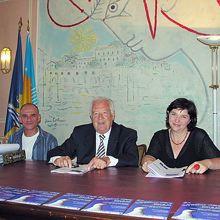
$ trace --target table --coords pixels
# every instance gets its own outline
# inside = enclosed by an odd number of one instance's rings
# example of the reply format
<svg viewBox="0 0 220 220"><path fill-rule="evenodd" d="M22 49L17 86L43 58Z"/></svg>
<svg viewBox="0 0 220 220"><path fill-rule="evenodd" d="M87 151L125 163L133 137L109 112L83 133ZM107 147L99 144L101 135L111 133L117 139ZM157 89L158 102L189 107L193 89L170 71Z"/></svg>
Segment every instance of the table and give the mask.
<svg viewBox="0 0 220 220"><path fill-rule="evenodd" d="M165 201L174 203L171 212L173 214L184 201L219 204L220 198L220 171L210 171L202 175L187 175L183 178L164 179L158 178L146 178L144 173L141 169L129 167L115 168L114 167L103 170L97 170L81 175L49 173L55 167L44 162L34 161L24 161L11 164L6 166L0 167L0 186L10 186L20 188L59 192L64 193L70 192L74 193L95 195L100 196L117 197L137 199ZM136 218L117 215L93 213L38 206L18 204L13 204L5 202L0 202L0 214L3 218L7 216L7 219L94 219L138 219Z"/></svg>

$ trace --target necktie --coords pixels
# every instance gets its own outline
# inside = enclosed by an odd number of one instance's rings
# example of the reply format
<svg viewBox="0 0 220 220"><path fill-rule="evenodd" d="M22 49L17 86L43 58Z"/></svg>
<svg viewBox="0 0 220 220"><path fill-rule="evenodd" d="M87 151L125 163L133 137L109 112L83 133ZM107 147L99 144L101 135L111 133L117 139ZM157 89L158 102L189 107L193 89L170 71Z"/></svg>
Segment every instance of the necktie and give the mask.
<svg viewBox="0 0 220 220"><path fill-rule="evenodd" d="M99 135L100 139L100 142L96 156L100 158L101 158L105 156L105 152L104 143L103 141L105 137L104 135Z"/></svg>

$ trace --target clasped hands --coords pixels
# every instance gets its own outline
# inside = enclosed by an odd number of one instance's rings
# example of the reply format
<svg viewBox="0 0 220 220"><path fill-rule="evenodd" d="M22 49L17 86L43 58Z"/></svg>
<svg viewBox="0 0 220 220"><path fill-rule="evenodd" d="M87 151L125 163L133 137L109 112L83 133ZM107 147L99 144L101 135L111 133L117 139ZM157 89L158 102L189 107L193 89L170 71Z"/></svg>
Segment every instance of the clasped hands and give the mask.
<svg viewBox="0 0 220 220"><path fill-rule="evenodd" d="M110 164L110 160L109 157L105 156L107 157L97 158L99 157L94 157L87 165L88 171L95 169L102 169L106 168ZM62 156L58 158L54 161L54 163L55 165L61 167L67 167L71 168L72 166L72 161L69 156Z"/></svg>

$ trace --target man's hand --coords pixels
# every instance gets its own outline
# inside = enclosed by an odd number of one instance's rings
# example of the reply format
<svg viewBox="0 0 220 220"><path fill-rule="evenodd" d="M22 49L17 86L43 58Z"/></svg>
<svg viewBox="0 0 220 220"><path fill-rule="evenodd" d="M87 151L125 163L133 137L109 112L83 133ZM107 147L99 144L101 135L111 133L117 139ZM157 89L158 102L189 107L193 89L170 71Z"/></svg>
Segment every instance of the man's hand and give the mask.
<svg viewBox="0 0 220 220"><path fill-rule="evenodd" d="M54 165L61 167L67 167L71 168L72 166L72 161L69 156L62 156L58 158L54 161Z"/></svg>
<svg viewBox="0 0 220 220"><path fill-rule="evenodd" d="M99 157L95 157L89 162L88 166L88 170L97 169L103 169L107 167L110 163L110 161L109 157L97 158Z"/></svg>

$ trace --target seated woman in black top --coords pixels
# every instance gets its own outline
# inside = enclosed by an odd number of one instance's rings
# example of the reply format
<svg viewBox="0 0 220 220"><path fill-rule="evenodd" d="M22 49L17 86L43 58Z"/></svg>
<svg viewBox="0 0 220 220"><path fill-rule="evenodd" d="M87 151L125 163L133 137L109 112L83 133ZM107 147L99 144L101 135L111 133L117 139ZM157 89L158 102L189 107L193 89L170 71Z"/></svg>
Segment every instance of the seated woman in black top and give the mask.
<svg viewBox="0 0 220 220"><path fill-rule="evenodd" d="M220 158L220 152L214 144L206 132L202 129L196 127L197 121L197 112L195 104L191 101L184 98L178 98L171 103L168 107L166 113L166 125L168 129L164 130L157 131L153 136L150 143L148 150L142 161L142 169L147 172L148 170L147 168L148 164L153 162L154 160L159 159L164 162L168 166L173 168L175 167L180 168L178 167L188 166L186 173L204 173L208 169L219 169L220 167Z"/></svg>

